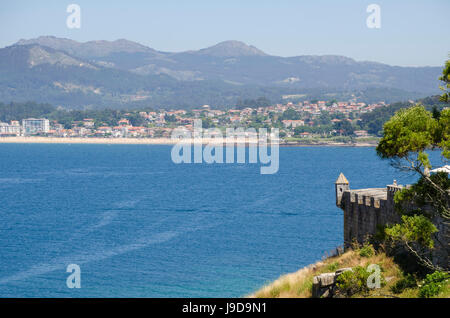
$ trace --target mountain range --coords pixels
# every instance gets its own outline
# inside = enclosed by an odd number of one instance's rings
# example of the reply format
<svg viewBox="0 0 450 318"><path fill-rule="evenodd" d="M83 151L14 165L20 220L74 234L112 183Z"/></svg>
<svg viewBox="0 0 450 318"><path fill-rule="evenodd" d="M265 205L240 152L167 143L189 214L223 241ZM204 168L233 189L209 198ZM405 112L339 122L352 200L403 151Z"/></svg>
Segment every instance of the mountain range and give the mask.
<svg viewBox="0 0 450 318"><path fill-rule="evenodd" d="M192 108L207 104L217 107L232 107L241 100L265 97L274 102L303 99L353 98L367 102L382 101L389 102L417 98L437 93L441 67L402 67L373 62L360 61L337 55L282 57L269 55L255 47L238 41L226 41L204 49L176 53L159 51L129 40L79 42L51 36L43 36L33 39L21 40L13 45L0 49L0 100L5 102L31 100L50 103L68 108L133 108L137 107L162 108Z"/></svg>

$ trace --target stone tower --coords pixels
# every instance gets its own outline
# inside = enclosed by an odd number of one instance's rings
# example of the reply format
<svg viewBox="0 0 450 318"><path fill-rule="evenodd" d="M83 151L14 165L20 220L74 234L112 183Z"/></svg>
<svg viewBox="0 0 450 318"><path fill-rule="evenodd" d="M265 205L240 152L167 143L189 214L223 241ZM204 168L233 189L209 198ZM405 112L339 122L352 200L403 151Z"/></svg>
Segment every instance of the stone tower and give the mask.
<svg viewBox="0 0 450 318"><path fill-rule="evenodd" d="M339 176L335 183L336 199L336 204L339 208L341 204L341 202L342 196L344 192L345 191L350 189L348 180L346 178L342 172Z"/></svg>

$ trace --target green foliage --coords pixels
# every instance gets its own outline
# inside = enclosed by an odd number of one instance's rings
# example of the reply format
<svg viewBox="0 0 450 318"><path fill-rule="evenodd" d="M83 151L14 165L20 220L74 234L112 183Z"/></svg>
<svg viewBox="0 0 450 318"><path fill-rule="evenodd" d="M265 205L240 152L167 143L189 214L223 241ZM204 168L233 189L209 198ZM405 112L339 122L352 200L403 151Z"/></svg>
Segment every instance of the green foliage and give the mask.
<svg viewBox="0 0 450 318"><path fill-rule="evenodd" d="M388 106L376 109L371 112L366 113L361 115L361 119L359 123L362 129L367 129L368 133L376 135L381 136L382 131L384 123L388 121L399 109L405 108L411 105L408 103L395 103Z"/></svg>
<svg viewBox="0 0 450 318"><path fill-rule="evenodd" d="M428 156L424 151L429 148L442 148L442 157L450 159L450 109L445 109L438 111L436 107L434 113L429 112L421 105L419 104L407 109L401 109L384 125L383 136L377 147L377 154L382 158L406 158L410 155L417 155L416 162L424 167L430 167Z"/></svg>
<svg viewBox="0 0 450 318"><path fill-rule="evenodd" d="M400 109L384 126L384 134L377 147L377 154L383 158L392 158L396 157L403 158L407 157L411 152L416 153L421 153L426 149L436 144L436 133L438 126L437 121L433 118L431 113L426 110L422 105L417 105L407 109ZM425 154L421 154L421 159L426 161L427 157Z"/></svg>
<svg viewBox="0 0 450 318"><path fill-rule="evenodd" d="M367 130L371 134L382 136L383 125L398 111L401 109L405 109L411 107L410 102L396 102L384 107L378 108L370 112L362 114L359 121L359 125L362 129ZM437 109L435 111L439 111L448 106L440 100L438 96L431 96L433 97L428 97L418 100L418 103L424 105L427 110Z"/></svg>
<svg viewBox="0 0 450 318"><path fill-rule="evenodd" d="M412 203L419 208L415 213L419 212L424 215L429 216L427 212L420 208L427 206L434 206L440 214L444 213L447 203L445 195L438 191L435 186L432 186L430 182L423 177L421 177L418 181L409 188L405 188L400 191L397 191L394 197L395 204L397 211L403 214L407 214L409 209L405 208ZM450 179L447 173L443 172L439 172L429 177L432 182L445 191L450 189Z"/></svg>
<svg viewBox="0 0 450 318"><path fill-rule="evenodd" d="M358 293L366 292L370 291L367 285L367 279L369 278L370 274L365 268L361 266L353 267L353 271L346 271L339 275L336 281L337 293L344 295L349 297Z"/></svg>
<svg viewBox="0 0 450 318"><path fill-rule="evenodd" d="M241 100L239 99L236 104L236 109L252 108L267 107L271 105L272 104L270 100L265 97L260 97L256 99L249 99Z"/></svg>
<svg viewBox="0 0 450 318"><path fill-rule="evenodd" d="M302 118L301 114L292 108L290 108L283 112L283 113L279 118L280 121L285 120L298 120Z"/></svg>
<svg viewBox="0 0 450 318"><path fill-rule="evenodd" d="M370 244L369 243L365 243L359 250L359 255L362 257L371 257L375 255L375 251L374 247Z"/></svg>
<svg viewBox="0 0 450 318"><path fill-rule="evenodd" d="M371 290L368 285L368 280L372 273L365 268L361 266L352 267L352 271L346 271L340 274L336 281L336 293L348 297L361 293L367 293ZM383 274L383 269L381 269L380 274L380 287L386 286L386 281Z"/></svg>
<svg viewBox="0 0 450 318"><path fill-rule="evenodd" d="M342 134L348 136L352 135L354 131L354 129L351 123L347 120L342 120L342 121L334 123L333 128L338 131L342 131Z"/></svg>
<svg viewBox="0 0 450 318"><path fill-rule="evenodd" d="M331 127L332 121L331 123L332 118L330 114L328 112L324 111L325 112L321 112L321 113L317 119L315 120L315 124L318 125L324 125L328 126L329 124Z"/></svg>
<svg viewBox="0 0 450 318"><path fill-rule="evenodd" d="M412 242L416 242L425 247L432 248L434 247L434 242L432 236L433 233L437 232L436 226L426 217L422 215L416 215L412 216L404 215L402 217L402 223L394 225L385 229L387 236L394 241L398 241L403 242L408 244Z"/></svg>
<svg viewBox="0 0 450 318"><path fill-rule="evenodd" d="M440 113L439 122L439 131L441 138L439 146L443 150L442 153L443 157L450 159L450 109L445 109Z"/></svg>
<svg viewBox="0 0 450 318"><path fill-rule="evenodd" d="M21 120L25 118L32 118L30 117L39 118L44 117L57 109L49 104L39 104L34 102L30 102L20 103L12 102L7 104L0 103L0 122L9 122L12 120Z"/></svg>
<svg viewBox="0 0 450 318"><path fill-rule="evenodd" d="M129 120L132 126L143 126L147 124L147 122L145 118L141 116L138 112L131 112L127 115L123 117L125 117Z"/></svg>
<svg viewBox="0 0 450 318"><path fill-rule="evenodd" d="M436 271L434 273L426 275L426 277L422 285L419 290L419 297L424 298L429 298L438 295L444 288L449 282L450 278L450 274L444 272Z"/></svg>
<svg viewBox="0 0 450 318"><path fill-rule="evenodd" d="M450 60L447 60L445 66L443 70L442 75L439 79L439 80L443 82L443 86L440 86L440 89L444 92L441 98L442 101L447 102L449 101L450 93L449 91L450 87Z"/></svg>
<svg viewBox="0 0 450 318"><path fill-rule="evenodd" d="M402 293L405 289L418 287L417 286L417 282L415 276L411 274L407 274L407 275L403 277L399 280L392 286L391 285L391 290L394 294L398 294Z"/></svg>

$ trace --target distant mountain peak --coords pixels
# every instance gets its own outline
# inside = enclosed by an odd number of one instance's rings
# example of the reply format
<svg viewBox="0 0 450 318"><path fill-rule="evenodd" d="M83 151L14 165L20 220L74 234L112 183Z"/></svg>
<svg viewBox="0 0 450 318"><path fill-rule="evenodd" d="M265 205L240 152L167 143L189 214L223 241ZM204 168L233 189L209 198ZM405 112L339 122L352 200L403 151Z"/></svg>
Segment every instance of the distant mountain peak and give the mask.
<svg viewBox="0 0 450 318"><path fill-rule="evenodd" d="M67 53L49 47L36 44L24 44L22 45L13 45L0 50L2 54L0 57L0 62L2 62L6 65L12 66L16 71L21 72L26 69L31 69L38 66L45 65L51 65L60 68L70 67L87 68L94 70L99 70L99 67L86 61L70 55Z"/></svg>
<svg viewBox="0 0 450 318"><path fill-rule="evenodd" d="M247 44L243 42L234 40L230 40L228 41L224 41L217 44L213 46L207 48L192 52L191 53L203 55L207 55L219 57L228 57L251 56L267 56L267 54L255 47Z"/></svg>
<svg viewBox="0 0 450 318"><path fill-rule="evenodd" d="M60 49L64 47L71 46L75 46L80 45L80 43L76 41L70 39L64 38L58 38L54 36L39 36L38 38L30 39L21 39L14 45L27 45L36 44L49 47L55 49Z"/></svg>
<svg viewBox="0 0 450 318"><path fill-rule="evenodd" d="M22 39L15 44L18 45L22 45L37 44L43 46L49 47L56 50L60 50L68 53L72 55L79 56L84 58L101 57L106 56L112 53L117 53L121 52L132 53L142 52L151 53L157 53L157 51L138 43L124 39L119 39L114 41L100 40L84 42L79 42L64 38L60 38L53 36L40 36L40 37L28 40Z"/></svg>
<svg viewBox="0 0 450 318"><path fill-rule="evenodd" d="M30 67L34 67L42 64L46 64L64 66L72 66L88 68L93 69L98 69L98 68L86 62L79 60L60 51L58 51L41 46L37 45L29 46L29 54L28 63Z"/></svg>

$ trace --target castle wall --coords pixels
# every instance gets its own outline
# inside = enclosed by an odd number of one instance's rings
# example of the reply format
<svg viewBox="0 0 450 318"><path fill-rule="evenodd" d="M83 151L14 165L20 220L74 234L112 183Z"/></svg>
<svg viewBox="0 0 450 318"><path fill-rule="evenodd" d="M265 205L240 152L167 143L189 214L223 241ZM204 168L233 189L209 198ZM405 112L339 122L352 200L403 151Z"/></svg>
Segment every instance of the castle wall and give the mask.
<svg viewBox="0 0 450 318"><path fill-rule="evenodd" d="M355 239L359 244L363 244L369 236L375 235L380 227L396 224L401 222L401 216L395 210L394 194L404 187L395 184L389 185L385 188L350 190L348 184L342 184L336 183L336 203L344 212L344 249L350 248ZM435 242L435 247L432 251L432 258L434 263L444 268L449 268L450 236L449 223L437 216L432 222L438 226Z"/></svg>
<svg viewBox="0 0 450 318"><path fill-rule="evenodd" d="M379 227L399 222L400 218L398 214L394 212L393 195L395 193L394 189L391 194L387 193L386 189L368 189L363 191L359 190L348 190L343 193L340 205L344 212L344 244L345 248L350 247L353 240L362 243L366 240L367 236L375 235Z"/></svg>

